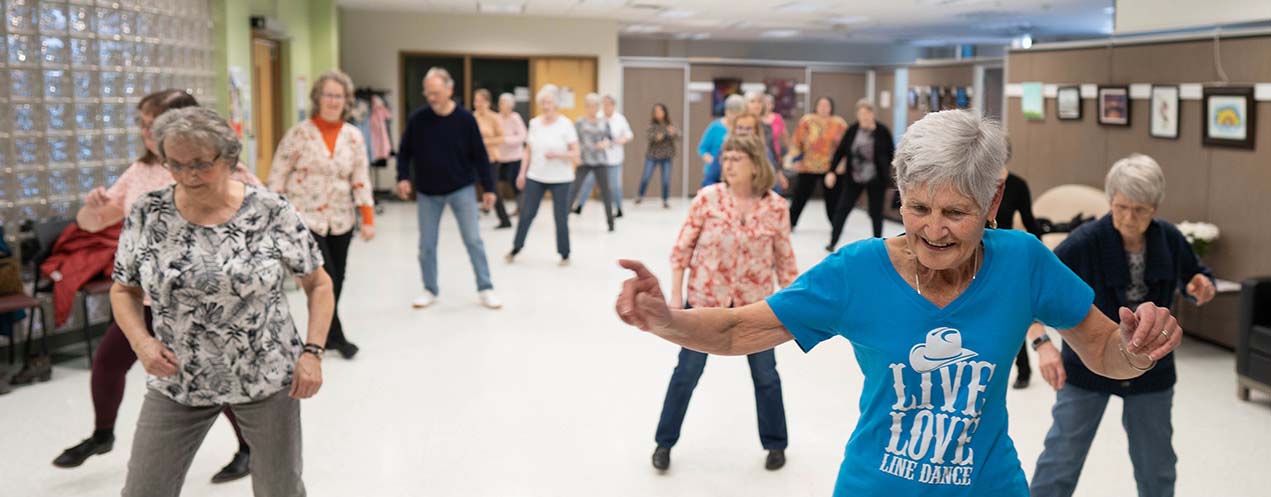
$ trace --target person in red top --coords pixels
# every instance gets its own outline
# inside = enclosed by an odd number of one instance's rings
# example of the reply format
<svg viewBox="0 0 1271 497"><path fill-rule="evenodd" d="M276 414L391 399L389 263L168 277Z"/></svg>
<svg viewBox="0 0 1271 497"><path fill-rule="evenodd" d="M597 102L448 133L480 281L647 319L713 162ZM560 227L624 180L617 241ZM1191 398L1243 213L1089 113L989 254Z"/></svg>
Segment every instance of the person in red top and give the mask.
<svg viewBox="0 0 1271 497"><path fill-rule="evenodd" d="M364 138L356 126L345 122L354 101L354 85L350 78L339 70L331 70L318 77L310 93L314 117L297 124L286 133L279 144L270 171L269 188L285 196L296 208L317 242L324 259L324 268L332 278L337 306L324 347L338 351L346 359L352 359L360 349L346 337L338 312L338 304L344 281L349 250L355 228L359 228L360 236L364 241L371 241L375 236L372 188Z"/></svg>
<svg viewBox="0 0 1271 497"><path fill-rule="evenodd" d="M771 191L776 180L774 170L768 162L765 144L756 136L729 136L721 148L720 160L724 182L708 186L698 192L672 252L672 290L671 305L693 307L739 307L760 301L793 282L798 274L790 238L789 206L785 199ZM776 370L774 350L770 349L747 356L755 389L761 444L768 452L765 468L775 471L784 465L787 434L780 379ZM704 368L707 354L683 348L669 384L655 438L657 446L651 461L656 469L666 470L670 463L670 450L678 440L689 401ZM683 290L687 271L687 295Z"/></svg>

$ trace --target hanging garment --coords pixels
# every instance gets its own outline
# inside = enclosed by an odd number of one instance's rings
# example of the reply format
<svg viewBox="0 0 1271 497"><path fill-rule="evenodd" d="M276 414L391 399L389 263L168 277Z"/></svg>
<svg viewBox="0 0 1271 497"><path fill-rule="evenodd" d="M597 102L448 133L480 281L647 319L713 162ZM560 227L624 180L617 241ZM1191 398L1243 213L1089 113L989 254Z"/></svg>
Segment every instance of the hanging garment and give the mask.
<svg viewBox="0 0 1271 497"><path fill-rule="evenodd" d="M55 244L51 255L41 264L40 269L44 274L54 281L54 298L55 324L61 326L71 314L76 294L84 284L99 276L111 277L122 223L118 223L99 232L92 233L78 229L78 225L72 223L59 236Z"/></svg>
<svg viewBox="0 0 1271 497"><path fill-rule="evenodd" d="M388 158L393 152L389 132L389 121L393 114L379 95L372 96L370 120L370 140L372 152L371 161Z"/></svg>

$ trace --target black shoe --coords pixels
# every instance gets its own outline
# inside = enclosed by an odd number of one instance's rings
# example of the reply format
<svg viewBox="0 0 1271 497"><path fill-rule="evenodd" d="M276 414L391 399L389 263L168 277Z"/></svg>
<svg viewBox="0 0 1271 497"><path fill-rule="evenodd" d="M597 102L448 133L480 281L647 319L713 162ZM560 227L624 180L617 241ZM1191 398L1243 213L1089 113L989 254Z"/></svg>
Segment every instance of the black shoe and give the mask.
<svg viewBox="0 0 1271 497"><path fill-rule="evenodd" d="M250 452L239 451L234 456L231 462L214 475L211 480L212 483L224 483L240 479L250 474Z"/></svg>
<svg viewBox="0 0 1271 497"><path fill-rule="evenodd" d="M577 215L581 215L582 209L582 207L580 206L573 209L572 208L572 213Z"/></svg>
<svg viewBox="0 0 1271 497"><path fill-rule="evenodd" d="M1011 387L1014 389L1024 389L1028 387L1030 383L1030 378L1026 376L1017 376L1016 380Z"/></svg>
<svg viewBox="0 0 1271 497"><path fill-rule="evenodd" d="M765 468L768 470L776 470L780 469L785 465L786 461L784 450L780 449L770 450L769 449L765 464Z"/></svg>
<svg viewBox="0 0 1271 497"><path fill-rule="evenodd" d="M513 227L514 226L510 223L501 223L494 228L496 229L508 229Z"/></svg>
<svg viewBox="0 0 1271 497"><path fill-rule="evenodd" d="M615 230L614 223L613 225L612 223L608 225L608 232L614 232Z"/></svg>
<svg viewBox="0 0 1271 497"><path fill-rule="evenodd" d="M99 455L108 453L113 449L114 437L112 436L103 440L96 437L91 437L83 441L77 445L67 449L53 461L53 465L62 468L72 468L77 467L83 464L85 460L94 455Z"/></svg>
<svg viewBox="0 0 1271 497"><path fill-rule="evenodd" d="M669 468L670 462L670 447L664 447L658 446L652 456L652 465L660 471L665 471Z"/></svg>
<svg viewBox="0 0 1271 497"><path fill-rule="evenodd" d="M670 207L670 206L669 202L664 201L663 204L663 208L665 209L669 209Z"/></svg>
<svg viewBox="0 0 1271 497"><path fill-rule="evenodd" d="M11 385L23 385L30 384L36 381L45 382L50 380L52 371L51 361L48 356L35 356L27 359L21 370L10 379Z"/></svg>
<svg viewBox="0 0 1271 497"><path fill-rule="evenodd" d="M360 349L354 344L350 342L347 342L336 347L336 349L341 355L345 359L351 359L358 353Z"/></svg>
<svg viewBox="0 0 1271 497"><path fill-rule="evenodd" d="M623 211L619 209L614 217L617 218L622 218L623 216Z"/></svg>
<svg viewBox="0 0 1271 497"><path fill-rule="evenodd" d="M834 252L834 246L833 244L825 246L825 250L828 252Z"/></svg>

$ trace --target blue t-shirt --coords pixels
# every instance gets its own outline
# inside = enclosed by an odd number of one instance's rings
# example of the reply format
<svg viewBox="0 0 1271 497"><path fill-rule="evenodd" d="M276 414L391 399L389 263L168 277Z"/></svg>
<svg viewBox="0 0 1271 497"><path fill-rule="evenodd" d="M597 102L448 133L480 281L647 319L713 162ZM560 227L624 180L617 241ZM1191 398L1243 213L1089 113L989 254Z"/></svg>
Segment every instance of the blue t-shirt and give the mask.
<svg viewBox="0 0 1271 497"><path fill-rule="evenodd" d="M884 239L870 239L848 245L810 269L790 286L767 299L768 305L804 351L838 334L851 341L865 381L860 403L860 419L847 445L835 488L834 496L880 495L897 496L1028 496L1027 482L1007 429L1006 391L1010 368L1031 323L1037 320L1059 329L1073 328L1090 313L1094 292L1030 233L1008 230L987 230L983 238L984 260L974 282L955 300L942 310L916 292L890 263Z"/></svg>

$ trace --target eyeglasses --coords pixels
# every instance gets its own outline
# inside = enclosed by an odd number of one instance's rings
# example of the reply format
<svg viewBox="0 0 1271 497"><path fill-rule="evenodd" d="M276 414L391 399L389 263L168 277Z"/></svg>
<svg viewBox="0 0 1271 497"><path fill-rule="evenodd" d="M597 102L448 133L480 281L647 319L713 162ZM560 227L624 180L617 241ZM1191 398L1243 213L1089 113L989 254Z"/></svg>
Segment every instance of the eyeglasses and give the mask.
<svg viewBox="0 0 1271 497"><path fill-rule="evenodd" d="M346 96L343 94L325 93L320 94L321 99L332 100L337 100L342 101L346 100Z"/></svg>
<svg viewBox="0 0 1271 497"><path fill-rule="evenodd" d="M206 171L213 167L220 157L219 153L217 156L210 161L202 162L197 162L189 164L181 164L170 161L165 161L164 165L172 174L178 174L188 170L201 173Z"/></svg>

